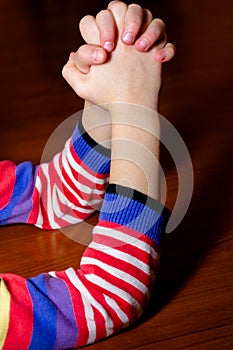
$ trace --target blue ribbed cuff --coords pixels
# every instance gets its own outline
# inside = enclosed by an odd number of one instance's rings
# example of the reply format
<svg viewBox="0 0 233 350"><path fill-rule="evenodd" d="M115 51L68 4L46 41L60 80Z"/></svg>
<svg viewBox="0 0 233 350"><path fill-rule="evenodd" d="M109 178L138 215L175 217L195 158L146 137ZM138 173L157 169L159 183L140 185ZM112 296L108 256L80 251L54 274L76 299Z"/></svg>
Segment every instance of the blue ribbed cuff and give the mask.
<svg viewBox="0 0 233 350"><path fill-rule="evenodd" d="M109 174L110 170L111 150L97 143L87 132L84 128L82 123L82 119L80 119L73 133L72 137L72 141L74 149L80 159L94 172L101 174Z"/></svg>
<svg viewBox="0 0 233 350"><path fill-rule="evenodd" d="M109 184L106 191L100 214L100 220L102 220L128 227L147 236L155 242L155 243L160 244L161 235L164 231L167 222L170 215L169 211L160 202L153 199L140 192L124 186L112 184Z"/></svg>

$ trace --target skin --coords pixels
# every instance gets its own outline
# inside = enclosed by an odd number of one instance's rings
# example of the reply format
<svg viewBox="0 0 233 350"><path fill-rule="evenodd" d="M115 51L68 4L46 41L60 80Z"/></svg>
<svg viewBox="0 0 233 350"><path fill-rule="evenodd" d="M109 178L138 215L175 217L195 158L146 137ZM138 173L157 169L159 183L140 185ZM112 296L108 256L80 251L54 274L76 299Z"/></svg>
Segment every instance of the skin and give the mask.
<svg viewBox="0 0 233 350"><path fill-rule="evenodd" d="M63 76L78 95L94 104L104 104L104 108L109 112L111 120L112 158L110 176L110 182L127 185L157 199L159 195L158 161L159 151L159 121L157 117L158 96L161 84L161 77L162 63L156 59L158 52L166 46L166 37L158 42L147 52L142 52L134 45L125 45L122 38L125 28L125 20L127 13L127 7L119 2L112 2L110 7L115 19L118 34L114 50L109 60L104 65L95 65L87 72L82 72L77 64L76 58L80 56L80 51L71 54L68 61L63 70Z"/></svg>
<svg viewBox="0 0 233 350"><path fill-rule="evenodd" d="M128 6L120 1L111 1L107 9L99 12L96 17L90 16L85 16L80 22L80 31L87 44L80 47L75 54L71 54L73 63L74 75L67 77L67 81L73 86L76 74L75 66L80 73L88 74L92 66L104 64L109 58L110 53L115 50L117 37L117 25L119 28L119 24L116 19L122 16L121 24L122 28L120 38L122 43L129 46L134 45L135 49L141 52L146 52L157 43L158 40L163 39L161 47L157 47L154 58L155 62L166 62L172 59L175 54L175 47L172 43L167 43L164 23L158 19L154 19L150 11L146 9L142 9L139 5L132 4ZM104 145L108 148L111 148L111 126L109 113L95 105L86 98L82 120L85 128L96 142ZM146 49L142 50L140 43L143 41L149 43Z"/></svg>
<svg viewBox="0 0 233 350"><path fill-rule="evenodd" d="M162 20L158 19L154 19L150 11L146 9L142 9L139 5L132 4L127 7L127 5L120 1L112 1L109 4L107 9L99 12L95 18L92 16L85 16L80 22L80 31L84 39L88 45L81 48L80 57L79 56L79 50L76 56L76 63L78 68L85 73L89 70L91 65L105 63L108 57L107 53L114 50L116 43L116 30L117 24L114 16L121 12L124 17L124 26L121 35L121 41L127 45L134 45L138 51L145 52L149 50L157 41L164 37L165 40L164 45L157 53L155 58L161 62L166 62L171 60L175 54L175 45L166 42L165 26ZM146 47L142 46L146 43ZM103 50L105 46L107 50Z"/></svg>

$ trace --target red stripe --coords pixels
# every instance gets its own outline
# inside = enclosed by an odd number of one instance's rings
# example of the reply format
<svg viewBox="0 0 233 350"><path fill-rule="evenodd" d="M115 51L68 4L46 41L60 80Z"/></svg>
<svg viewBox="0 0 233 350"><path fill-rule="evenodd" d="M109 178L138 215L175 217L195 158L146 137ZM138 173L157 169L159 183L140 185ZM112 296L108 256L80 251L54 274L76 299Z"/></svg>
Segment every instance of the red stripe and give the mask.
<svg viewBox="0 0 233 350"><path fill-rule="evenodd" d="M80 173L80 172L76 170L78 169L74 169L68 159L66 159L67 161L67 165L69 168L76 182L78 182L84 184L88 187L92 188L94 183L96 182L94 182L88 178L87 178L81 174ZM65 174L67 179L67 177L70 179L69 175L67 175L66 171L62 162L60 163L60 167L61 167L64 174L64 176ZM78 164L80 168L83 168L83 164L79 164L80 160L78 157ZM88 168L87 172L90 173ZM62 159L60 160L62 161Z"/></svg>
<svg viewBox="0 0 233 350"><path fill-rule="evenodd" d="M64 169L63 169L62 173L66 182L71 188L74 191L83 199L87 201L94 200L102 200L104 196L105 185L98 186L95 182L88 181L86 178L79 174L78 178L79 184L84 186L87 187L87 192L82 192L74 183ZM92 192L96 190L104 191L100 194ZM64 183L63 187L66 187ZM67 190L69 190L68 187Z"/></svg>
<svg viewBox="0 0 233 350"><path fill-rule="evenodd" d="M40 174L40 178L42 186L42 189L40 195L40 202L41 214L43 218L43 221L42 228L47 229L51 229L50 221L48 215L47 201L48 199L48 181L45 175L44 176L43 168L41 168Z"/></svg>
<svg viewBox="0 0 233 350"><path fill-rule="evenodd" d="M103 294L107 295L115 301L123 312L127 315L130 321L132 320L136 320L138 317L138 313L137 315L136 309L134 309L130 303L123 299L118 295L114 293L107 290L107 291L101 286L97 286L93 283L89 281L87 281L84 274L80 272L80 279L86 287L88 290L97 301L101 303L101 299L103 295ZM106 310L110 312L112 309L111 310L107 304L106 306Z"/></svg>
<svg viewBox="0 0 233 350"><path fill-rule="evenodd" d="M80 220L84 220L93 212L99 208L98 202L93 208L88 205L82 206L76 197L63 182L54 165L54 158L48 165L48 180L43 171L44 166L42 164L40 167L37 175L40 179L41 183L41 193L35 188L32 199L32 209L27 223L36 223L40 213L39 209L41 209L41 213L43 220L42 227L46 229L50 229L52 228L49 217L48 210L48 199L52 204L51 196L55 185L64 195L67 200L66 204L62 203L58 194L57 199L57 203L62 213L71 215L71 216ZM76 171L72 167L68 160L68 158L66 154L66 157L69 167L77 181L80 181L81 184L89 187L90 193L85 193L79 190L73 182L65 170L62 161L62 153L59 153L58 165L61 170L64 179L73 191L80 197L88 202L95 200L102 202L104 195L105 184L97 184L81 175ZM71 144L70 150L76 162L87 171L91 175L103 179L106 175L99 176L86 166L77 155L74 150ZM54 216L54 221L61 227L67 226L70 223L55 214L53 208L52 208ZM79 211L79 207L87 209L92 209L91 213L84 213ZM97 194L93 193L93 188L103 190L103 194ZM76 209L70 209L68 204L73 205L77 207ZM50 186L51 192L48 195L48 182Z"/></svg>
<svg viewBox="0 0 233 350"><path fill-rule="evenodd" d="M89 264L84 264L86 265L82 265L82 270L87 274L93 274L100 277L111 284L125 292L129 293L139 304L142 302L144 296L143 292L139 290L131 284L119 278L114 276L110 273L95 265ZM105 289L104 285L102 286L98 285L98 289L103 290L101 291L105 294L109 292ZM120 275L120 270L119 273Z"/></svg>
<svg viewBox="0 0 233 350"><path fill-rule="evenodd" d="M72 209L74 208L69 207L69 203L64 204L64 203L61 202L59 197L57 197L57 201L59 206L60 211L65 215L69 215L73 217L77 222L80 220L84 220L95 210L91 210L93 211L89 213L82 212L77 209ZM54 212L54 219L58 225L62 227L65 226L69 225L71 224L67 221L66 220L64 216L64 218L58 217ZM70 205L72 205L72 202L70 202ZM91 207L87 207L88 209ZM68 198L67 201L68 203Z"/></svg>
<svg viewBox="0 0 233 350"><path fill-rule="evenodd" d="M87 248L83 256L88 257L92 257L101 261L113 267L118 268L120 267L121 269L134 277L138 279L138 280L146 285L148 285L148 281L150 280L150 275L148 275L144 272L135 266L126 261L121 260L117 258L117 250L115 256L115 257L109 255L103 251L101 251L95 250L91 248Z"/></svg>
<svg viewBox="0 0 233 350"><path fill-rule="evenodd" d="M114 229L114 230L118 230L129 235L133 237L141 240L141 241L146 243L152 246L154 249L159 250L159 246L152 240L147 236L141 232L135 230L127 226L124 226L120 224L103 220L100 220L99 222L99 226L101 226Z"/></svg>
<svg viewBox="0 0 233 350"><path fill-rule="evenodd" d="M77 182L81 185L85 186L89 189L89 193L86 193L79 190L75 184L71 179L71 178L67 173L62 162L62 158L60 158L59 161L59 165L62 170L62 175L63 175L66 182L79 196L87 201L94 200L92 199L102 200L103 196L104 196L104 192L106 185L107 184L97 184L96 182L89 179L81 174L76 170L72 168L70 163L68 163L68 166L73 175L75 182ZM93 193L93 190L98 190L103 191L103 193L101 194L97 194ZM90 192L92 192L91 195L91 199L90 196Z"/></svg>
<svg viewBox="0 0 233 350"><path fill-rule="evenodd" d="M1 276L6 284L8 290L11 295L10 310L10 320L8 332L6 340L3 349L7 350L15 348L16 344L19 349L29 349L33 328L33 316L32 301L26 285L26 280L21 277L14 275L6 274Z"/></svg>
<svg viewBox="0 0 233 350"><path fill-rule="evenodd" d="M103 316L99 310L97 310L93 305L94 317L94 321L96 325L96 337L95 341L98 340L103 339L101 338L106 338L106 325L104 316Z"/></svg>
<svg viewBox="0 0 233 350"><path fill-rule="evenodd" d="M149 254L145 251L141 249L136 246L134 246L129 243L110 237L99 234L95 231L93 239L94 242L100 244L106 245L106 247L110 247L116 250L116 257L118 251L121 252L128 254L136 258L145 264L150 266L151 268L155 268L157 261L158 260L154 258Z"/></svg>
<svg viewBox="0 0 233 350"><path fill-rule="evenodd" d="M70 151L74 159L74 161L80 165L81 165L82 168L92 175L98 178L99 179L104 179L106 176L106 174L100 174L95 172L86 165L79 157L75 151L73 147L72 142L70 146Z"/></svg>
<svg viewBox="0 0 233 350"><path fill-rule="evenodd" d="M112 327L112 333L116 332L117 330L119 331L124 325L123 323L120 319L116 312L116 310L111 307L107 304L103 294L100 294L98 297L98 301L103 307L106 311L110 318L113 324ZM115 298L111 298L114 300L115 300Z"/></svg>
<svg viewBox="0 0 233 350"><path fill-rule="evenodd" d="M8 205L12 196L16 179L16 166L13 162L9 161L4 161L0 162L0 210L1 210Z"/></svg>

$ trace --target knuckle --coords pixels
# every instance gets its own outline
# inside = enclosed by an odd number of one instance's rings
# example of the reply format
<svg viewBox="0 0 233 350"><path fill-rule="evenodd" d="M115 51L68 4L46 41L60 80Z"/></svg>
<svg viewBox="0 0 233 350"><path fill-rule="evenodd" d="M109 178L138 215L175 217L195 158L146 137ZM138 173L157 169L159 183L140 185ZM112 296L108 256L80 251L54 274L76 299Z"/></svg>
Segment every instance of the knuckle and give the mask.
<svg viewBox="0 0 233 350"><path fill-rule="evenodd" d="M160 25L158 26L164 30L165 28L165 24L163 20L159 18L157 18L153 21L155 21L155 24Z"/></svg>
<svg viewBox="0 0 233 350"><path fill-rule="evenodd" d="M79 23L79 26L81 26L85 24L91 20L92 18L92 16L91 15L87 15L82 18L81 19Z"/></svg>
<svg viewBox="0 0 233 350"><path fill-rule="evenodd" d="M128 8L131 8L137 11L141 11L142 9L140 5L135 3L133 3L129 5Z"/></svg>
<svg viewBox="0 0 233 350"><path fill-rule="evenodd" d="M108 10L102 10L99 12L98 13L96 16L96 18L97 20L101 18L101 20L103 16L104 18L107 14L108 16Z"/></svg>
<svg viewBox="0 0 233 350"><path fill-rule="evenodd" d="M112 10L115 11L113 10L127 9L127 5L124 2L116 0L114 0L110 2L108 6L108 9Z"/></svg>
<svg viewBox="0 0 233 350"><path fill-rule="evenodd" d="M176 46L172 43L167 43L166 47L169 49L171 49L173 52L174 54L176 51Z"/></svg>
<svg viewBox="0 0 233 350"><path fill-rule="evenodd" d="M79 47L74 56L75 61L78 57L82 56L85 49L85 45L83 45Z"/></svg>
<svg viewBox="0 0 233 350"><path fill-rule="evenodd" d="M67 64L63 66L62 70L62 74L63 78L65 78L66 80L67 74Z"/></svg>
<svg viewBox="0 0 233 350"><path fill-rule="evenodd" d="M143 11L140 5L134 4L130 4L128 8L129 12L129 18L131 22L139 24L138 23L142 21L143 15Z"/></svg>
<svg viewBox="0 0 233 350"><path fill-rule="evenodd" d="M144 19L148 21L149 22L151 22L153 20L153 16L151 11L147 9L143 9L143 15Z"/></svg>

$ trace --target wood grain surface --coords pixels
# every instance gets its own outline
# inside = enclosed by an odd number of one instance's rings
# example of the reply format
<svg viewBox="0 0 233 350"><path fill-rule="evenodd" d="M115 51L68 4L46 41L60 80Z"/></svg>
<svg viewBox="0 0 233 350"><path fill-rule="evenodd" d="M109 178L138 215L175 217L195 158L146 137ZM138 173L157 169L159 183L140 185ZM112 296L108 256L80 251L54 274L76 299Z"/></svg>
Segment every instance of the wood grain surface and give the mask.
<svg viewBox="0 0 233 350"><path fill-rule="evenodd" d="M138 1L142 6L150 8L155 16L163 18L166 23L169 40L177 45L177 58L164 66L164 83L161 99L160 111L177 129L188 147L194 168L194 192L188 212L180 225L164 238L160 268L150 303L141 320L131 328L115 336L88 347L89 350L106 349L168 350L179 349L202 350L231 349L233 345L233 210L232 171L233 146L232 45L233 40L232 19L233 4L231 0L217 1L203 0L159 0L155 1ZM71 90L61 76L61 71L70 51L75 50L82 43L78 30L78 22L84 14L94 14L107 5L107 1L84 1L70 0L66 1L0 0L0 116L1 120L0 139L0 159L10 159L18 163L28 159L35 164L39 163L45 144L53 130L68 117L82 108L83 103ZM31 226L14 225L0 228L0 271L20 274L26 277L33 276L45 271L56 270L78 265L85 246L75 242L59 231L43 231ZM162 162L167 181L168 191L167 205L172 209L177 196L177 173L172 159L164 149L162 153Z"/></svg>

